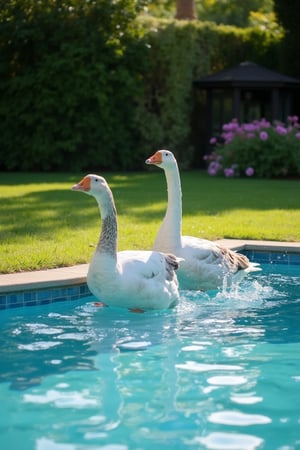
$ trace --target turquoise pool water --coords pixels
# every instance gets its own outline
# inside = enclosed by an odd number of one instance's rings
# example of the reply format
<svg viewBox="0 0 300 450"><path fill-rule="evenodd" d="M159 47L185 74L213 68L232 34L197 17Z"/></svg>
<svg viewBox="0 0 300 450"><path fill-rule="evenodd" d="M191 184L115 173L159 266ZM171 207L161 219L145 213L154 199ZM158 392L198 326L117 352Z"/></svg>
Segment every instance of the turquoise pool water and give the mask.
<svg viewBox="0 0 300 450"><path fill-rule="evenodd" d="M10 450L187 450L211 449L220 450L289 450L300 449L300 265L264 264L262 272L243 281L239 287L228 291L205 293L184 291L179 305L172 310L134 314L121 309L96 308L91 297L74 302L69 301L41 306L25 307L0 311L0 397L1 401L0 448Z"/></svg>

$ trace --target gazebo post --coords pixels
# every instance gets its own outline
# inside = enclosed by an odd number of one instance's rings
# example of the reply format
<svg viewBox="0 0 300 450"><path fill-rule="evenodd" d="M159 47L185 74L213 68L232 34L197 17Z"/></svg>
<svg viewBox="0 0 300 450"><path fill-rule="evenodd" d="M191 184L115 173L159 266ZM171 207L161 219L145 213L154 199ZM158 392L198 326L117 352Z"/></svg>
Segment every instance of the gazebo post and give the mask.
<svg viewBox="0 0 300 450"><path fill-rule="evenodd" d="M272 121L273 121L280 118L280 114L279 99L279 92L278 88L273 88L272 91L271 101L272 107L271 106L272 116Z"/></svg>
<svg viewBox="0 0 300 450"><path fill-rule="evenodd" d="M208 89L207 92L207 115L206 119L209 136L210 138L213 132L213 125L212 112L213 106L212 108L213 97L213 93L212 89Z"/></svg>
<svg viewBox="0 0 300 450"><path fill-rule="evenodd" d="M240 88L236 87L233 90L233 118L240 120Z"/></svg>

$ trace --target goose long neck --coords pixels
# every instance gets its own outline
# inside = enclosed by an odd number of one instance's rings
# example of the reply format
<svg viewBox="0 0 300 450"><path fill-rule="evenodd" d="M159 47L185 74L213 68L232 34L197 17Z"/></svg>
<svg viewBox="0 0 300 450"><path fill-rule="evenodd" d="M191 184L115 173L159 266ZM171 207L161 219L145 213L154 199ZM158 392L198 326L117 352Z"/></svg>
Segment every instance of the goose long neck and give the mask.
<svg viewBox="0 0 300 450"><path fill-rule="evenodd" d="M106 198L102 199L96 198L99 207L102 220L101 230L99 239L96 251L100 253L104 253L110 255L113 259L117 260L117 215L112 193L109 191Z"/></svg>
<svg viewBox="0 0 300 450"><path fill-rule="evenodd" d="M173 251L181 245L181 230L182 208L182 197L180 177L177 163L174 167L165 169L165 174L167 183L168 201L166 213L163 221L158 233L156 241L163 241L167 242L168 248Z"/></svg>
<svg viewBox="0 0 300 450"><path fill-rule="evenodd" d="M166 217L168 222L172 221L173 225L176 226L177 231L181 234L181 228L182 206L182 195L180 178L178 168L176 164L176 167L165 171L166 178L167 182L168 198L168 204L166 213Z"/></svg>

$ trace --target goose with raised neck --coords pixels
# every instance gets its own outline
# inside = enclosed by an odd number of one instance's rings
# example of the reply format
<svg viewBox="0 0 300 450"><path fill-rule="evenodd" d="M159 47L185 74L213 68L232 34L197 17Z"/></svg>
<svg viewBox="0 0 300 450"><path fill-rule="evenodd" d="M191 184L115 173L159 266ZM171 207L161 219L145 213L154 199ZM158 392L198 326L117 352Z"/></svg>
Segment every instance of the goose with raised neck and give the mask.
<svg viewBox="0 0 300 450"><path fill-rule="evenodd" d="M104 178L94 174L89 174L71 188L75 191L83 192L94 197L97 201L101 217L101 230L98 244L89 266L87 277L87 285L94 296L108 306L119 306L134 310L162 309L174 306L179 299L178 283L176 272L180 261L173 255L155 251L117 251L118 228L117 223L117 214L112 191Z"/></svg>
<svg viewBox="0 0 300 450"><path fill-rule="evenodd" d="M190 236L182 236L181 228L182 224L182 197L180 175L176 159L173 153L168 150L159 150L146 160L146 164L157 166L164 170L167 182L168 202L165 216L157 234L154 244L153 249L157 251L172 252L178 257L182 259L177 274L180 286L179 288L197 290L207 290L220 288L224 286L224 279L229 284L234 281L238 281L248 273L260 270L259 265L255 263L251 263L245 255L235 252L224 246L220 245L208 240Z"/></svg>

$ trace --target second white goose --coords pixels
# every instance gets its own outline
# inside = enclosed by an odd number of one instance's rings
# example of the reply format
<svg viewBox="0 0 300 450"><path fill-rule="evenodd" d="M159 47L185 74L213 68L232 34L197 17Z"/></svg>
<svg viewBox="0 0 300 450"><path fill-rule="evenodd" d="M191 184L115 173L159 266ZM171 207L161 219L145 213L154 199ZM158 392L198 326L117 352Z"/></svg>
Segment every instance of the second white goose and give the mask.
<svg viewBox="0 0 300 450"><path fill-rule="evenodd" d="M225 247L208 240L190 236L182 236L182 197L180 177L177 162L172 152L168 150L160 150L146 160L146 164L156 165L164 170L167 182L168 196L168 201L166 213L163 221L156 237L153 249L157 251L170 252L174 253L177 257L182 258L177 274L181 289L202 290L208 290L223 287L224 277L226 277L228 282L236 281L251 272L260 270L258 264L250 262L246 256L231 250Z"/></svg>

